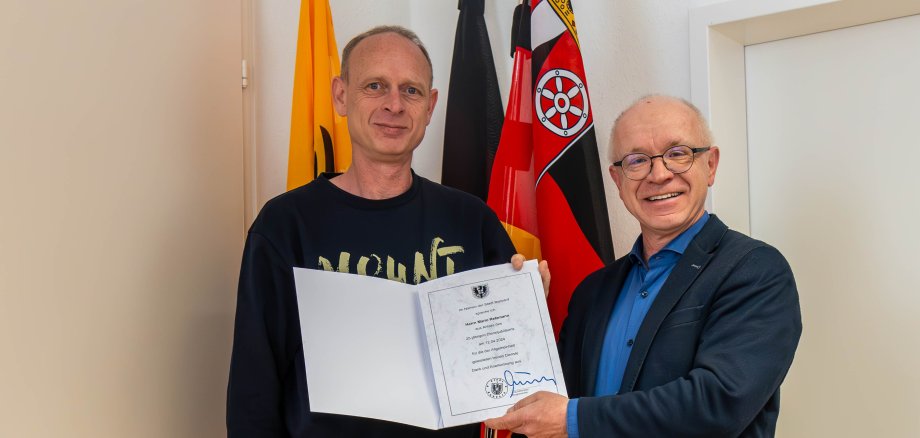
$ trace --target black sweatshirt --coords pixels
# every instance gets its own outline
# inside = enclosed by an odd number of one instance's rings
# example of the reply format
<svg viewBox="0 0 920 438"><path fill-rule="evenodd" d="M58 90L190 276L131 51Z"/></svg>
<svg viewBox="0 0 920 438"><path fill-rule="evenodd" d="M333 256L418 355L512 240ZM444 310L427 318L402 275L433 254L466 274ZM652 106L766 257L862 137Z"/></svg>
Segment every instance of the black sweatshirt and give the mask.
<svg viewBox="0 0 920 438"><path fill-rule="evenodd" d="M432 182L413 173L413 184L407 192L390 199L370 200L351 195L334 186L325 174L306 185L276 197L266 204L249 230L241 268L227 403L228 437L479 437L478 425L449 428L437 432L400 424L362 418L310 412L292 267L333 270L417 283L474 268L508 262L515 251L511 242L494 213L479 198Z"/></svg>

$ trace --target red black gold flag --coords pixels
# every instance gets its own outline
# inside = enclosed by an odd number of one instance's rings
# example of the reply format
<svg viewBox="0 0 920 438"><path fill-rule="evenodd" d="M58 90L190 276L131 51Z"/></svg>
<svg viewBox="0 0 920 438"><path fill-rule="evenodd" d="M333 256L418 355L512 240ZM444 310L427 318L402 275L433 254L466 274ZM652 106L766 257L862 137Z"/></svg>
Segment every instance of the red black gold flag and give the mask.
<svg viewBox="0 0 920 438"><path fill-rule="evenodd" d="M538 228L535 182L533 163L533 131L532 127L533 107L530 37L530 6L524 3L515 9L512 40L514 62L508 104L500 142L493 164L487 204L497 213L518 251L528 259L542 259Z"/></svg>
<svg viewBox="0 0 920 438"><path fill-rule="evenodd" d="M448 96L443 154L441 183L473 194L484 200L486 199L492 162L497 148L502 129L502 103L488 35L483 15L484 9L484 0L460 0L458 6L460 10L456 32Z"/></svg>

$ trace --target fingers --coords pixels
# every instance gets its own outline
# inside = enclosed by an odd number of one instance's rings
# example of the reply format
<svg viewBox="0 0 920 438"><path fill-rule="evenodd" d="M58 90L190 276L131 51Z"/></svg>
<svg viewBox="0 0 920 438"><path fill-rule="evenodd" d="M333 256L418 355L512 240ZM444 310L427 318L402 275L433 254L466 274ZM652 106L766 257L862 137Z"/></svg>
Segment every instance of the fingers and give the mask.
<svg viewBox="0 0 920 438"><path fill-rule="evenodd" d="M562 395L541 391L527 397L517 402L504 416L484 421L486 426L495 429L511 430L512 432L524 434L528 436L547 437L565 437L565 426L568 398Z"/></svg>
<svg viewBox="0 0 920 438"><path fill-rule="evenodd" d="M539 263L538 268L541 278L543 285L545 296L548 297L550 289L550 285L551 275L548 267L548 263L545 259Z"/></svg>
<svg viewBox="0 0 920 438"><path fill-rule="evenodd" d="M511 430L515 430L524 425L523 414L514 412L537 401L541 398L542 391L527 397L519 401L509 408L504 416L488 420L485 421L486 426L494 429Z"/></svg>
<svg viewBox="0 0 920 438"><path fill-rule="evenodd" d="M519 415L509 413L501 417L486 420L484 423L487 427L498 430L515 430L524 425Z"/></svg>
<svg viewBox="0 0 920 438"><path fill-rule="evenodd" d="M511 258L510 262L515 270L519 270L522 269L525 259L525 257L521 254L514 254Z"/></svg>
<svg viewBox="0 0 920 438"><path fill-rule="evenodd" d="M550 281L551 277L547 260L539 261L538 270L540 274L545 296L548 297L550 288ZM523 266L525 259L523 255L518 253L512 256L510 262L515 270L521 270Z"/></svg>
<svg viewBox="0 0 920 438"><path fill-rule="evenodd" d="M524 407L539 401L541 399L548 393L545 391L540 391L527 397L526 397L515 403L509 411L510 412L518 410Z"/></svg>

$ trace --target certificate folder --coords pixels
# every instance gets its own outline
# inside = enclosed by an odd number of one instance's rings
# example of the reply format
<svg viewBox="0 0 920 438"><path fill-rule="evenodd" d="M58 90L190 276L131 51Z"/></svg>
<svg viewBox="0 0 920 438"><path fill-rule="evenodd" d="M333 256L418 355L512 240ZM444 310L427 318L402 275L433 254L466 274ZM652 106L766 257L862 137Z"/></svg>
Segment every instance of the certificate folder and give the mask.
<svg viewBox="0 0 920 438"><path fill-rule="evenodd" d="M543 390L567 395L536 261L527 261L521 271L514 270L510 264L476 269L413 285L367 276L294 268L296 286L311 411L373 418L432 429L468 424L503 415L509 407L528 394Z"/></svg>

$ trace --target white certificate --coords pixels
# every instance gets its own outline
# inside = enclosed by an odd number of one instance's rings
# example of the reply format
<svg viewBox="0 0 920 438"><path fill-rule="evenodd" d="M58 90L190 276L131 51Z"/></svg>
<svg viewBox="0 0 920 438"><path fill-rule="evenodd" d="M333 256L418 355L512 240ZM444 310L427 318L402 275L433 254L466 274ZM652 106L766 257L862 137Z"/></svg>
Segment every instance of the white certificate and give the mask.
<svg viewBox="0 0 920 438"><path fill-rule="evenodd" d="M295 275L311 411L368 417L434 429L472 423L503 415L508 408L527 394L542 390L567 395L536 261L527 261L521 271L515 271L510 264L471 270L413 286L371 277L295 268Z"/></svg>

